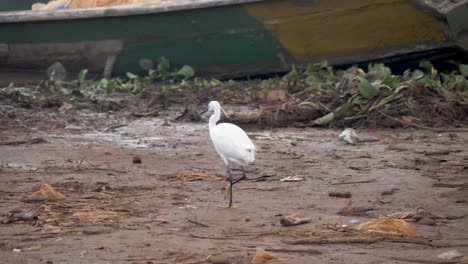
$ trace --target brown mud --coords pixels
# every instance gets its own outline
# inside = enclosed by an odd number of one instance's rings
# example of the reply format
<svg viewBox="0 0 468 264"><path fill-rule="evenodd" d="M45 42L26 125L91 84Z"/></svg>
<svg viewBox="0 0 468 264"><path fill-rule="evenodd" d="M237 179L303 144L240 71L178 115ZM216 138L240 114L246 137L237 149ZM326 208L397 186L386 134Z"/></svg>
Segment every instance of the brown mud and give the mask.
<svg viewBox="0 0 468 264"><path fill-rule="evenodd" d="M234 208L221 208L228 203L222 198L226 185L224 164L212 147L208 134L206 120L196 121L180 118L185 108L175 105L165 109L148 108L139 98L131 97L85 100L65 98L32 100L16 95L0 98L0 263L251 263L258 249L262 249L279 259L256 257L256 263L461 263L461 256L444 260L437 255L454 249L468 256L468 132L434 132L411 127L395 129L357 129L361 142L355 145L347 145L336 140L342 129L290 128L255 129L251 126L245 127L258 149L257 160L247 167L248 180L241 182L234 187ZM410 225L411 234L368 233L354 228L360 224L390 215L394 218L403 219ZM251 114L257 107L232 103L224 106L228 113ZM141 158L141 163L132 163L136 154ZM292 219L292 225L283 225L285 219ZM192 106L194 113L202 104Z"/></svg>

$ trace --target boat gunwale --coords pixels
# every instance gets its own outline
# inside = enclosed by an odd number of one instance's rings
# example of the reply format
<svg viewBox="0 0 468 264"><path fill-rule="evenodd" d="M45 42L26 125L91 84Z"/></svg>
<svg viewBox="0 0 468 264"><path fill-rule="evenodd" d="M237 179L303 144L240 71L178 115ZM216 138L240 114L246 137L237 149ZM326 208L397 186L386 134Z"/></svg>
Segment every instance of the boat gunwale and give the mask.
<svg viewBox="0 0 468 264"><path fill-rule="evenodd" d="M241 4L247 3L265 1L263 0L200 0L195 2L188 0L174 0L152 4L143 4L125 5L105 7L90 8L59 10L52 10L36 11L30 10L3 12L0 12L0 24L5 23L35 22L42 21L71 20L80 19L99 18L125 16L140 15L154 14L178 11L198 9Z"/></svg>

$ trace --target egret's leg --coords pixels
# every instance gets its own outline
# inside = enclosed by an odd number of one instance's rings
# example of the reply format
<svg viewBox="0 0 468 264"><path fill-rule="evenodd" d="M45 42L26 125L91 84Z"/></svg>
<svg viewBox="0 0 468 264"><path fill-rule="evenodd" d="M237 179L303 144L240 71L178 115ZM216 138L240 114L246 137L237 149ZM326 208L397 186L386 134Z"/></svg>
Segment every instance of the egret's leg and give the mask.
<svg viewBox="0 0 468 264"><path fill-rule="evenodd" d="M226 181L228 181L228 183L225 190L224 195L224 199L227 199L228 194L231 192L231 181L232 177L229 165L227 165L227 176Z"/></svg>
<svg viewBox="0 0 468 264"><path fill-rule="evenodd" d="M247 178L246 175L246 173L243 166L241 166L243 175L242 177L236 180L232 183L232 185L236 184L238 182Z"/></svg>
<svg viewBox="0 0 468 264"><path fill-rule="evenodd" d="M228 193L229 195L229 205L226 207L233 207L232 204L232 190L233 180L231 171L229 165L227 167L228 180L229 182L224 193L224 197L226 200Z"/></svg>
<svg viewBox="0 0 468 264"><path fill-rule="evenodd" d="M228 207L232 207L232 202L233 190L232 186L233 188L233 181L231 171L228 165L229 183L230 181L229 186L229 203Z"/></svg>

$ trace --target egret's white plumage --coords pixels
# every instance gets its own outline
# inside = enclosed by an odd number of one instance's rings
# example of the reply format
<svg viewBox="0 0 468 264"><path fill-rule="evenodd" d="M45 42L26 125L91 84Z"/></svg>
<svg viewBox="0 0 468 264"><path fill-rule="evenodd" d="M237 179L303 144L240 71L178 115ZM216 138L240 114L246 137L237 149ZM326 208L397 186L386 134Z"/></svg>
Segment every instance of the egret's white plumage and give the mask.
<svg viewBox="0 0 468 264"><path fill-rule="evenodd" d="M232 185L245 178L246 176L243 166L255 160L255 154L256 148L245 132L239 127L233 124L227 123L223 123L217 124L220 118L222 109L220 105L217 101L211 101L208 106L208 111L213 111L213 113L210 117L209 122L209 131L210 137L215 149L223 160L227 167L230 184L227 188L232 188ZM232 178L230 168L230 161L241 165L243 175L240 179L233 181ZM229 189L230 193L230 202L229 206L232 206L232 189Z"/></svg>

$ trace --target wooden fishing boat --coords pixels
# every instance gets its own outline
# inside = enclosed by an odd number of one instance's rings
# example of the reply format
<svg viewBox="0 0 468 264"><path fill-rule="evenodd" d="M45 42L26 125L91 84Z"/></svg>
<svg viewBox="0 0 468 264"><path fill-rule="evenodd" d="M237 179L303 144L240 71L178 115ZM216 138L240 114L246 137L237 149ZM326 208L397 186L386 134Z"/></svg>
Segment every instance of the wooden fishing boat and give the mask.
<svg viewBox="0 0 468 264"><path fill-rule="evenodd" d="M468 0L455 1L431 0L176 0L155 4L118 6L101 8L42 11L27 10L35 0L17 0L0 2L0 71L33 71L43 74L50 65L59 62L70 72L76 72L86 68L92 73L107 76L142 72L164 56L174 65L191 65L198 75L223 76L227 77L253 75L288 70L293 64L302 65L327 60L332 64L347 64L450 48L468 51Z"/></svg>

